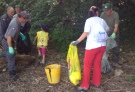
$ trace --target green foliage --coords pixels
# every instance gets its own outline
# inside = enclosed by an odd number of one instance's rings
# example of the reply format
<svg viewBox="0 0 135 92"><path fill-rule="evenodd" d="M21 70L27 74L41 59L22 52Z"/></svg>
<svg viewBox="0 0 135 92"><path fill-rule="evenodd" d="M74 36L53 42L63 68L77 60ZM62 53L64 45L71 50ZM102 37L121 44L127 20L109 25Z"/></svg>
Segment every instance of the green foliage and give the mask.
<svg viewBox="0 0 135 92"><path fill-rule="evenodd" d="M87 17L87 11L90 6L86 5L87 4L91 5L91 2L88 3L84 2L83 3L77 0L68 0L62 1L64 0L59 1L53 0L49 0L43 1L45 0L41 0L37 2L32 4L30 9L28 9L30 13L31 17L32 28L31 29L30 33L32 40L36 33L39 29L40 31L39 26L41 23L45 23L50 26L49 27L51 31L51 36L50 34L51 42L52 43L56 44L55 45L56 50L62 51L66 51L71 40L68 39L71 38L74 36L74 38L77 38L83 29L84 26L83 26ZM58 34L62 36L60 36L56 35ZM75 25L72 25L73 24Z"/></svg>
<svg viewBox="0 0 135 92"><path fill-rule="evenodd" d="M75 40L76 39L75 35L76 36L78 32L73 29L73 27L69 26L67 26L57 25L55 29L54 27L54 30L52 32L50 36L51 42L56 49L58 51L63 52L67 51L68 47L72 40Z"/></svg>
<svg viewBox="0 0 135 92"><path fill-rule="evenodd" d="M134 82L135 80L134 76L128 76L126 79L126 81L130 82Z"/></svg>
<svg viewBox="0 0 135 92"><path fill-rule="evenodd" d="M135 18L134 19L135 13L134 8L135 4L135 0L30 0L26 1L22 0L1 0L0 3L0 15L2 15L5 11L6 13L6 7L10 5L10 6L21 5L23 9L28 11L30 13L31 23L31 29L29 35L30 33L31 40L33 40L33 38L36 34L36 32L40 30L39 24L44 23L48 25L51 33L50 38L51 36L51 41L54 45L55 43L58 44L54 47L59 48L60 46L61 45L57 42L62 43L66 42L66 44L63 44L63 46L61 50L59 51L65 51L63 50L68 48L67 47L69 44L71 40L66 40L66 37L68 39L74 36L74 37L76 40L82 32L84 27L85 20L88 18L87 15L89 8L93 5L97 5L100 9L101 10L103 4L111 1L113 5L113 10L117 11L119 13L120 19L120 36L122 45L129 44L134 46L135 43L130 42L134 39L135 36L132 34L135 34L135 22L134 24ZM55 34L59 34L61 35L63 34L67 36L61 36L62 37L56 36L55 35Z"/></svg>
<svg viewBox="0 0 135 92"><path fill-rule="evenodd" d="M5 1L3 0L1 0L0 3L0 16L3 15L3 11L4 13L7 5Z"/></svg>
<svg viewBox="0 0 135 92"><path fill-rule="evenodd" d="M131 2L134 0L124 0L124 2L120 0L119 3L115 1L114 3L115 7L114 7L117 12L119 13L120 19L119 29L120 33L120 39L121 43L120 41L121 44L126 50L130 48L131 50L131 47L133 51L135 49L133 49L135 44L132 39L135 39L134 33L135 35L135 29L134 31L135 27L134 23L135 25L135 20L134 15L135 17L135 10L134 12L133 8L135 5L135 3Z"/></svg>

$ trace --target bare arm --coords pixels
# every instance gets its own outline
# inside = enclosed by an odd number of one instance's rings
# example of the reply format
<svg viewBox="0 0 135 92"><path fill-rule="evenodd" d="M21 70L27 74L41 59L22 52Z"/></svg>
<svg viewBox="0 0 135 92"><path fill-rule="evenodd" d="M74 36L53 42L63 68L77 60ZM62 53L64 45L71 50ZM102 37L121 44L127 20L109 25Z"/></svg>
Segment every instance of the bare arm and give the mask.
<svg viewBox="0 0 135 92"><path fill-rule="evenodd" d="M37 36L35 36L34 41L35 42L37 38Z"/></svg>
<svg viewBox="0 0 135 92"><path fill-rule="evenodd" d="M114 33L117 33L118 29L118 24L115 24L114 27Z"/></svg>
<svg viewBox="0 0 135 92"><path fill-rule="evenodd" d="M48 33L47 40L48 42L49 39L49 35Z"/></svg>
<svg viewBox="0 0 135 92"><path fill-rule="evenodd" d="M115 21L114 29L114 33L117 33L118 29L119 25L118 27L119 23L119 14L117 12L114 17Z"/></svg>
<svg viewBox="0 0 135 92"><path fill-rule="evenodd" d="M49 40L49 37L47 37L47 40Z"/></svg>
<svg viewBox="0 0 135 92"><path fill-rule="evenodd" d="M86 36L90 33L86 32L83 32L81 36L76 40L79 42L80 42L86 38Z"/></svg>

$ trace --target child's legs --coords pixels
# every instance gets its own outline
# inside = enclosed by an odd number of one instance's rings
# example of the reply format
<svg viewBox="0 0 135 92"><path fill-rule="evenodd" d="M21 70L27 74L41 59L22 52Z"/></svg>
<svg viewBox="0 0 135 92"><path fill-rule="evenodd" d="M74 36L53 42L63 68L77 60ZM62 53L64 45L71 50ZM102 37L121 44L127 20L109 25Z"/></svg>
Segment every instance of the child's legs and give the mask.
<svg viewBox="0 0 135 92"><path fill-rule="evenodd" d="M41 54L41 49L42 48L38 47L38 54L42 55Z"/></svg>
<svg viewBox="0 0 135 92"><path fill-rule="evenodd" d="M45 60L46 48L43 48L41 49L43 60Z"/></svg>

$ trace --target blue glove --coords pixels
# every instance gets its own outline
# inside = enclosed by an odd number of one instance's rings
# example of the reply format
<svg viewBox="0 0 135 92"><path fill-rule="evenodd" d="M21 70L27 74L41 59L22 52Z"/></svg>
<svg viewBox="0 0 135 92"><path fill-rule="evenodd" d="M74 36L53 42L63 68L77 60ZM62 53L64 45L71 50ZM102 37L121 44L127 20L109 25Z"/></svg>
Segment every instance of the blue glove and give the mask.
<svg viewBox="0 0 135 92"><path fill-rule="evenodd" d="M111 33L113 34L110 36L110 38L115 39L116 38L116 34L115 33Z"/></svg>
<svg viewBox="0 0 135 92"><path fill-rule="evenodd" d="M71 44L75 46L80 42L78 41L72 41Z"/></svg>
<svg viewBox="0 0 135 92"><path fill-rule="evenodd" d="M24 34L20 33L20 35L22 39L22 41L26 40L26 36L25 38Z"/></svg>
<svg viewBox="0 0 135 92"><path fill-rule="evenodd" d="M8 47L8 51L10 55L11 54L14 55L14 51L13 47Z"/></svg>

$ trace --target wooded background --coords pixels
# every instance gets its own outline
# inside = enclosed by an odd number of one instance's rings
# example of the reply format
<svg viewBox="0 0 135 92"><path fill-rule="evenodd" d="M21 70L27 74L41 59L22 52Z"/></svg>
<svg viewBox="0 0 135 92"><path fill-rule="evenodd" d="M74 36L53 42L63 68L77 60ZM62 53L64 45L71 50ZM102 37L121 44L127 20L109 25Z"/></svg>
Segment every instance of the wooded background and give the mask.
<svg viewBox="0 0 135 92"><path fill-rule="evenodd" d="M113 6L113 10L114 10L119 13L120 21L119 27L120 33L120 44L124 51L125 50L134 50L135 40L134 42L135 36L135 11L135 0L1 0L0 3L0 15L4 14L6 11L7 6L11 6L15 7L15 5L21 5L23 9L28 11L30 13L31 23L31 29L29 33L31 38L31 41L33 41L33 37L37 34L35 33L40 30L39 24L44 23L48 25L49 27L50 33L49 37L50 35L49 45L54 46L56 50L63 52L67 51L69 45L72 40L76 40L80 35L83 31L85 21L88 17L87 14L89 9L93 4L99 7L101 13L102 11L102 5L107 2L110 1L112 2Z"/></svg>

